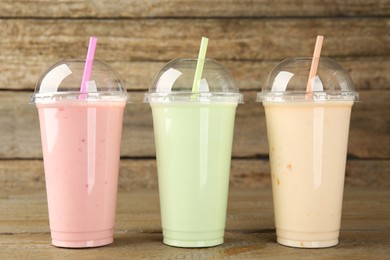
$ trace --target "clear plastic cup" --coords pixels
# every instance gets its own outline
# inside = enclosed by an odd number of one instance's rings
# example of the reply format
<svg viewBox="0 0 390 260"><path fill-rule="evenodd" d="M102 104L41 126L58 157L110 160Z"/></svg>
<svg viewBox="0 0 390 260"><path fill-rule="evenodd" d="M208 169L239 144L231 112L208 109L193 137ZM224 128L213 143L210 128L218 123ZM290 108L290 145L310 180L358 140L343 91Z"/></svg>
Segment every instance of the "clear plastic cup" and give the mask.
<svg viewBox="0 0 390 260"><path fill-rule="evenodd" d="M193 93L192 89L197 59L175 59L165 65L157 75L148 93L145 94L145 102L149 102L152 109L156 148L161 213L164 243L168 245L180 247L208 247L218 245L223 243L226 214L232 143L233 137L235 113L237 105L242 102L243 97L238 91L235 81L224 66L214 60L206 59L201 79L199 83L199 92Z"/></svg>
<svg viewBox="0 0 390 260"><path fill-rule="evenodd" d="M341 215L348 137L351 108L358 95L347 72L334 61L328 58L320 58L317 75L314 80L313 92L306 92L310 67L313 58L288 58L275 67L269 76L264 88L258 95L258 101L263 103L265 109L269 148L277 242L283 245L294 247L313 248L329 247L338 244Z"/></svg>
<svg viewBox="0 0 390 260"><path fill-rule="evenodd" d="M113 242L113 232L115 220L116 199L118 178L123 115L128 96L119 75L105 63L95 58L90 81L87 82L88 93L81 93L80 88L85 62L81 59L65 59L58 62L48 69L41 77L31 98L31 102L35 104L38 110L40 124L48 205L52 244L59 247L94 247L106 245Z"/></svg>

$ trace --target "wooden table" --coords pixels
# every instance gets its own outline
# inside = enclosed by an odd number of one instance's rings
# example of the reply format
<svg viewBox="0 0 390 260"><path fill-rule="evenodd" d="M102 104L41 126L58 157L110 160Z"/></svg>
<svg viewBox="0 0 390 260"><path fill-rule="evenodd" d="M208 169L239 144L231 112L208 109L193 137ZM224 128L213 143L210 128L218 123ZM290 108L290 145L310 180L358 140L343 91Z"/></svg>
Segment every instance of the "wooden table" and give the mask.
<svg viewBox="0 0 390 260"><path fill-rule="evenodd" d="M114 243L108 246L91 249L65 249L57 248L51 245L45 191L5 192L0 192L0 259L137 259L141 258L166 259L201 259L240 258L244 259L275 258L307 258L350 259L351 257L379 259L390 258L390 190L386 188L353 188L347 187L345 191L339 246L325 249L296 249L278 245L275 241L275 232L273 220L272 201L271 189L240 189L234 188L230 190L225 237L225 243L218 247L199 249L186 249L167 246L162 243L162 237L159 211L158 194L157 189L149 189L119 192L117 210Z"/></svg>

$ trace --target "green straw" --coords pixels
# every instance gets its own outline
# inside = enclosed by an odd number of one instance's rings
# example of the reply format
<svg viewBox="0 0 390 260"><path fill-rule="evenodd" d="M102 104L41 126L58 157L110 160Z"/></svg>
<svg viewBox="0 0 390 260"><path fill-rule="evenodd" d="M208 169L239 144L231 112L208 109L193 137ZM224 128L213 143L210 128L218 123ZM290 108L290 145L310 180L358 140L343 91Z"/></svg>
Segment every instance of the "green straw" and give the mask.
<svg viewBox="0 0 390 260"><path fill-rule="evenodd" d="M203 71L206 54L208 42L208 38L204 37L202 37L201 43L199 51L197 63L195 73L192 90L192 92L199 92L199 84L202 74Z"/></svg>

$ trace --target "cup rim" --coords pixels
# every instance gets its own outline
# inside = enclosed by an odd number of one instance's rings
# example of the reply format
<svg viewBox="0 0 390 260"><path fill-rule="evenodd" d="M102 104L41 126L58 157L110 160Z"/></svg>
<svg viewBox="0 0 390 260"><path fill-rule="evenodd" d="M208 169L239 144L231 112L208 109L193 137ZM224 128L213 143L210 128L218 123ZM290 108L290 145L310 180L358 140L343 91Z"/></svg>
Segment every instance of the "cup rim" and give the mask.
<svg viewBox="0 0 390 260"><path fill-rule="evenodd" d="M105 91L101 92L91 92L85 93L77 91L72 91L68 92L65 91L61 92L55 92L35 93L30 96L30 104L41 103L67 102L71 101L74 102L123 102L130 103L131 101L130 96L125 92L109 92Z"/></svg>
<svg viewBox="0 0 390 260"><path fill-rule="evenodd" d="M242 94L238 92L202 92L180 91L175 91L171 92L148 92L144 94L144 98L143 103L156 103L177 102L231 102L244 103L243 101L244 99Z"/></svg>

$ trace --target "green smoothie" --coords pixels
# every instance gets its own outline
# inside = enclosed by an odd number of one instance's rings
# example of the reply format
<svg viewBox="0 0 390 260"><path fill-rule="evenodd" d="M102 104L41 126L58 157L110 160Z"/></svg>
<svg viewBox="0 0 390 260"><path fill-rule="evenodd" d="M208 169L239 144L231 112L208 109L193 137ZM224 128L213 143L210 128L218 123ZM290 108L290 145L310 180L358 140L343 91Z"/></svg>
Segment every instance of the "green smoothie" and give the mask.
<svg viewBox="0 0 390 260"><path fill-rule="evenodd" d="M183 247L205 247L218 245L223 243L226 214L232 145L234 126L235 113L238 102L213 102L189 101L187 102L151 102L153 118L157 157L160 201L164 243L169 245Z"/></svg>

